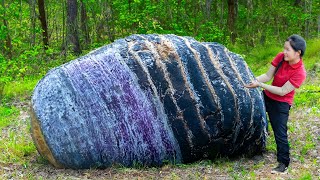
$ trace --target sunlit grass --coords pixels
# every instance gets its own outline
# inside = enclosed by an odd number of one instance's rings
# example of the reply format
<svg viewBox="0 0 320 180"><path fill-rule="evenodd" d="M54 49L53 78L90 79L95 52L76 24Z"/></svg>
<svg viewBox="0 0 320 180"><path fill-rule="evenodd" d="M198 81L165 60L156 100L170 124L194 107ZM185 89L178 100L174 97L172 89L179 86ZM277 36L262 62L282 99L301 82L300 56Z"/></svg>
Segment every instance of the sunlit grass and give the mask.
<svg viewBox="0 0 320 180"><path fill-rule="evenodd" d="M308 41L307 40L307 44L306 57L309 53L309 56L314 56L319 55L320 52L319 51L320 38L314 38L316 39L312 39Z"/></svg>
<svg viewBox="0 0 320 180"><path fill-rule="evenodd" d="M300 175L302 176L298 179L301 180L310 180L314 179L312 175L309 171L305 171ZM318 178L319 180L319 177Z"/></svg>
<svg viewBox="0 0 320 180"><path fill-rule="evenodd" d="M26 120L19 119L19 111L15 106L8 107L4 106L0 106L0 152L1 150L0 157L0 163L13 163L24 164L28 161L26 157L27 157L33 153L37 153L35 147L30 137L29 128L30 130L30 124L26 122Z"/></svg>
<svg viewBox="0 0 320 180"><path fill-rule="evenodd" d="M5 127L12 123L11 120L12 122L13 117L17 115L18 113L18 109L13 106L12 107L0 106L0 130Z"/></svg>
<svg viewBox="0 0 320 180"><path fill-rule="evenodd" d="M33 90L36 84L42 77L31 77L7 83L4 90L5 103L0 106L0 164L10 165L13 164L21 166L26 172L24 177L32 179L38 178L36 174L32 172L32 168L40 164L49 164L46 160L40 158L30 136L30 118L20 119L20 110L27 111L26 109L12 105L11 101L20 102L28 102ZM308 43L308 47L306 55L304 59L307 70L312 73L313 77L318 77L318 79L309 79L296 92L295 101L291 113L305 107L304 116L292 118L288 125L289 138L292 158L296 160L298 164L303 164L311 161L310 166L314 168L319 167L319 162L310 156L310 152L317 150L317 145L320 141L320 136L312 131L310 131L312 124L308 121L314 117L319 117L320 102L319 73L316 72L315 65L319 60L319 54L320 40L315 40ZM162 167L156 168L148 168L138 165L134 168L119 167L113 167L120 177L124 177L120 174L128 174L131 176L142 173L156 174L161 171L168 172L167 179L181 179L181 173L182 171L187 179L208 179L212 178L209 174L220 174L221 178L246 179L256 179L261 177L259 170L271 165L264 158L256 162L240 156L238 159L232 160L225 158L218 158L212 161L208 160L197 162L190 164L168 164ZM245 59L256 76L266 72L272 60L277 53L282 51L282 46L255 47L245 58ZM310 170L306 169L290 169L290 173L299 179L312 179L316 178L316 174ZM267 139L267 153L276 153L276 146L270 123L269 125L271 132ZM10 174L13 178L19 179L19 171ZM59 177L63 179L65 171L61 171L54 177ZM0 179L2 173L7 173L0 168ZM95 172L87 170L88 174ZM140 176L143 180L143 174Z"/></svg>
<svg viewBox="0 0 320 180"><path fill-rule="evenodd" d="M298 107L309 107L309 112L320 115L320 88L319 84L304 84L301 88L296 90L297 93L296 93L294 101L294 105Z"/></svg>
<svg viewBox="0 0 320 180"><path fill-rule="evenodd" d="M4 101L9 101L13 99L19 99L24 100L24 98L29 98L35 86L40 79L42 77L35 77L31 79L17 80L19 81L13 81L9 83L7 83L4 89L3 94Z"/></svg>

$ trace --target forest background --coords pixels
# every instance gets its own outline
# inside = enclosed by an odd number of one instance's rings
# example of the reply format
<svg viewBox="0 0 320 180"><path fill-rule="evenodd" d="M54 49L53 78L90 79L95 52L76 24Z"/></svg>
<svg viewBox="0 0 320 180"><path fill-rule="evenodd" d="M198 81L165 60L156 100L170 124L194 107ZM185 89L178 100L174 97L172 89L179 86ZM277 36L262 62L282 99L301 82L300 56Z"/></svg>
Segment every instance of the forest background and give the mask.
<svg viewBox="0 0 320 180"><path fill-rule="evenodd" d="M320 0L268 0L264 1L242 0L119 0L7 0L1 0L0 13L0 47L1 51L0 58L0 92L6 82L19 78L25 78L29 76L42 75L49 69L57 65L75 58L82 54L120 38L133 34L148 34L152 33L165 34L174 34L184 36L190 36L200 41L219 42L237 53L244 54L250 53L251 49L257 46L263 46L273 44L281 45L290 34L299 34L307 39L320 38Z"/></svg>
<svg viewBox="0 0 320 180"><path fill-rule="evenodd" d="M232 51L242 55L256 75L266 71L272 58L282 49L285 39L292 34L299 34L307 40L307 51L304 59L308 74L308 79L303 88L298 91L293 110L293 117L299 119L298 124L289 124L289 130L294 136L293 150L296 154L297 163L303 164L310 161L308 168L304 168L300 171L294 172L292 177L315 177L320 176L320 145L320 130L313 130L313 126L319 129L320 101L319 86L320 66L318 62L320 57L320 0L268 0L262 1L242 0L96 0L1 0L0 13L0 130L0 151L5 152L0 155L0 177L15 177L19 175L18 171L27 169L26 174L22 173L22 177L37 177L36 173L27 167L44 167L50 171L55 171L46 162L39 157L30 137L25 135L29 133L30 124L27 111L32 91L37 82L52 68L67 62L87 53L92 50L132 34L173 34L193 37L199 41L216 42L223 44ZM216 166L229 167L236 173L229 173L228 168L223 168L228 174L222 173L221 177L257 177L256 168L261 170L261 161L251 166L245 167L238 161L219 160L220 164ZM275 145L271 135L268 148L271 152L275 152ZM168 174L174 178L180 174ZM77 177L83 177L82 171ZM198 174L190 173L190 177ZM299 132L305 136L300 137ZM204 167L200 165L195 169ZM41 177L51 176L46 174ZM203 178L203 173L198 176ZM262 161L264 165L268 161Z"/></svg>

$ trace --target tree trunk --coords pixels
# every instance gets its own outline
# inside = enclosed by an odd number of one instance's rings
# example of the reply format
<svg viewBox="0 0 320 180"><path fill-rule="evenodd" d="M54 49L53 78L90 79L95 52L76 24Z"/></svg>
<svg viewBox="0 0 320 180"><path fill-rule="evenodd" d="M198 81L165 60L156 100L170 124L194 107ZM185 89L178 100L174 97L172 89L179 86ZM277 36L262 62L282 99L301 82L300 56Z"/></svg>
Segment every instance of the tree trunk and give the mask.
<svg viewBox="0 0 320 180"><path fill-rule="evenodd" d="M237 0L228 0L228 27L230 34L231 41L234 45L236 38L236 32L235 27L237 11Z"/></svg>
<svg viewBox="0 0 320 180"><path fill-rule="evenodd" d="M6 15L6 11L5 0L2 0L2 6L4 9L3 19L3 23L4 27L6 27L7 32L5 40L5 48L3 49L3 53L9 58L7 59L12 59L12 42L11 38L8 24Z"/></svg>
<svg viewBox="0 0 320 180"><path fill-rule="evenodd" d="M72 49L72 50L75 55L79 55L82 52L80 47L78 31L77 14L78 13L77 0L67 0L67 46L68 44L67 49L69 45L73 46Z"/></svg>
<svg viewBox="0 0 320 180"><path fill-rule="evenodd" d="M213 0L206 0L205 2L205 6L206 18L207 20L211 20L211 5Z"/></svg>
<svg viewBox="0 0 320 180"><path fill-rule="evenodd" d="M132 0L128 0L128 9L129 15L131 12L131 6Z"/></svg>
<svg viewBox="0 0 320 180"><path fill-rule="evenodd" d="M29 0L30 14L31 27L30 34L30 47L32 47L35 45L36 33L35 35L36 21L36 1L34 0Z"/></svg>
<svg viewBox="0 0 320 180"><path fill-rule="evenodd" d="M46 17L45 6L44 0L38 0L39 16L40 21L41 23L43 39L44 49L47 50L49 45L48 30Z"/></svg>
<svg viewBox="0 0 320 180"><path fill-rule="evenodd" d="M115 29L111 26L113 25L112 21L113 15L112 3L106 2L105 6L106 8L105 13L104 11L105 19L105 26L107 27L107 31L108 37L109 38L110 42L112 42L116 39L114 37L114 33L113 29Z"/></svg>
<svg viewBox="0 0 320 180"><path fill-rule="evenodd" d="M301 2L301 0L295 0L294 5L295 6L299 6Z"/></svg>
<svg viewBox="0 0 320 180"><path fill-rule="evenodd" d="M20 27L22 27L22 21L23 17L22 12L23 14L22 7L22 0L20 0L19 9L19 19ZM23 32L19 32L20 34L21 36Z"/></svg>
<svg viewBox="0 0 320 180"><path fill-rule="evenodd" d="M80 1L81 5L81 28L84 39L85 45L87 46L90 42L90 40L88 28L88 19L85 5L83 1L83 0Z"/></svg>
<svg viewBox="0 0 320 180"><path fill-rule="evenodd" d="M219 27L220 29L224 29L225 25L224 24L224 1L222 0L220 6L220 16Z"/></svg>
<svg viewBox="0 0 320 180"><path fill-rule="evenodd" d="M318 38L320 38L320 14L318 17Z"/></svg>
<svg viewBox="0 0 320 180"><path fill-rule="evenodd" d="M66 59L67 51L66 53L67 49L66 33L66 22L65 24L66 20L65 10L66 8L66 2L64 1L62 1L62 23L63 21L62 26L62 34L61 32L62 38L62 42L61 53Z"/></svg>
<svg viewBox="0 0 320 180"><path fill-rule="evenodd" d="M305 14L309 14L311 17L312 4L312 0L305 0L304 11ZM304 35L305 33L304 37L308 39L309 37L309 33L310 19L308 18L304 20L305 24L305 27L304 31L305 29Z"/></svg>
<svg viewBox="0 0 320 180"><path fill-rule="evenodd" d="M253 13L253 0L247 0L247 6L248 10L250 20L251 19L250 15L251 17Z"/></svg>
<svg viewBox="0 0 320 180"><path fill-rule="evenodd" d="M196 36L198 32L199 28L198 26L199 22L199 20L197 16L201 13L200 10L201 7L199 7L200 5L194 1L192 1L193 5L191 6L193 7L191 11L192 12L191 16L192 15L194 21L193 22L193 36Z"/></svg>
<svg viewBox="0 0 320 180"><path fill-rule="evenodd" d="M248 45L252 47L256 46L255 45L254 40L255 33L254 35L254 28L252 27L253 25L252 21L253 11L253 0L247 0L247 16L246 23L247 21L246 25L246 29L247 33L246 32L246 37L243 38L246 38L248 40L247 42L247 46Z"/></svg>
<svg viewBox="0 0 320 180"><path fill-rule="evenodd" d="M173 16L174 18L172 8L169 1L167 0L165 0L164 3L165 5L166 3L165 10L167 15L165 19L166 23L167 22L173 22ZM170 24L172 23L168 23Z"/></svg>

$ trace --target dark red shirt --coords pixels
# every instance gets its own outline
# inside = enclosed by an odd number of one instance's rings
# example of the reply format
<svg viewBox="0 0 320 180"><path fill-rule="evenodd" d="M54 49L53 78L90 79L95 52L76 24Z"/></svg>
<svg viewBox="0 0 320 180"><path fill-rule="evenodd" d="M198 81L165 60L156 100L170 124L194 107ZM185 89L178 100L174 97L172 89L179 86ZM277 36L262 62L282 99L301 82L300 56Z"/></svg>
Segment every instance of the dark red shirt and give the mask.
<svg viewBox="0 0 320 180"><path fill-rule="evenodd" d="M302 84L306 78L306 71L304 67L302 59L297 63L292 65L291 65L286 61L284 61L279 69L275 75L272 84L273 86L282 87L288 80L295 88L299 88ZM266 90L265 91L266 95L272 99L278 101L282 102L286 102L292 105L295 92L295 90L294 90L287 94L283 96L280 96L272 93ZM282 52L278 54L277 55L271 63L275 68L280 63L284 56L284 52Z"/></svg>

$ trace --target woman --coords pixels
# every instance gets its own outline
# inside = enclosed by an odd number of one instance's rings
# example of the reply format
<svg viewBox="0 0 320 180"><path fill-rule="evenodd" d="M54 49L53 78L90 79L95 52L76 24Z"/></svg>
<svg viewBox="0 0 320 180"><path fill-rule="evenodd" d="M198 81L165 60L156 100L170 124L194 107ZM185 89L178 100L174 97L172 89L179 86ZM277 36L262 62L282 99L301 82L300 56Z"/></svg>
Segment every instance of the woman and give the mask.
<svg viewBox="0 0 320 180"><path fill-rule="evenodd" d="M274 134L277 146L277 156L278 166L271 171L271 173L278 173L276 172L284 173L288 168L290 161L290 156L287 132L287 125L290 107L292 105L295 92L295 89L300 87L303 82L306 78L306 71L303 64L302 58L306 49L306 42L300 35L292 35L284 42L284 51L278 54L273 60L267 73L261 75L254 81L244 86L248 88L253 88L260 87L264 89L263 94L264 92L265 105ZM271 85L263 84L266 82L274 78Z"/></svg>

